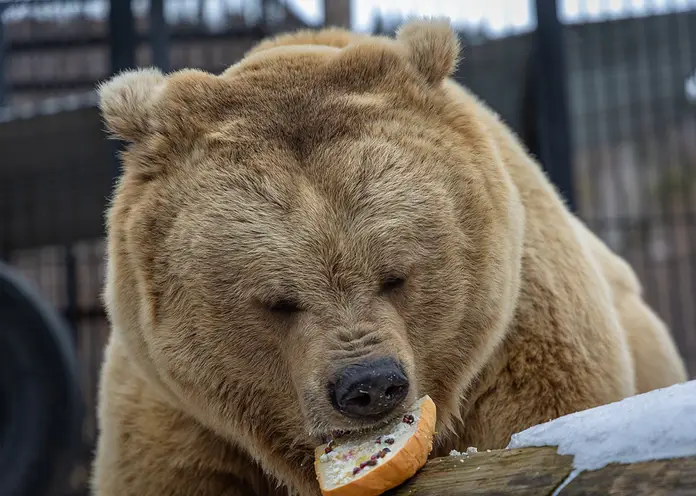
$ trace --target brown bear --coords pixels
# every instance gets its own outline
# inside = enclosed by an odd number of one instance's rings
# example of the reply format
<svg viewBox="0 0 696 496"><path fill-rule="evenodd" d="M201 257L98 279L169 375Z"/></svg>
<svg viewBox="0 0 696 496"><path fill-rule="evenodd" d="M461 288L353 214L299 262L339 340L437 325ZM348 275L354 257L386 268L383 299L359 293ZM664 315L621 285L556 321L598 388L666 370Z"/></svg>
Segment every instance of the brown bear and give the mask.
<svg viewBox="0 0 696 496"><path fill-rule="evenodd" d="M101 380L98 447L92 488L97 496L318 494L313 467L313 448L333 432L371 429L403 412L414 399L429 393L438 407L437 455L456 447L503 448L513 433L551 418L687 379L669 332L646 305L632 271L570 213L537 164L493 112L449 78L460 54L457 39L446 20L413 20L393 38L360 35L336 29L297 32L267 40L219 76L191 69L164 75L156 70L137 70L118 75L100 88L100 106L109 131L130 144L122 156L124 170L108 213L108 271L104 296L113 329Z"/></svg>

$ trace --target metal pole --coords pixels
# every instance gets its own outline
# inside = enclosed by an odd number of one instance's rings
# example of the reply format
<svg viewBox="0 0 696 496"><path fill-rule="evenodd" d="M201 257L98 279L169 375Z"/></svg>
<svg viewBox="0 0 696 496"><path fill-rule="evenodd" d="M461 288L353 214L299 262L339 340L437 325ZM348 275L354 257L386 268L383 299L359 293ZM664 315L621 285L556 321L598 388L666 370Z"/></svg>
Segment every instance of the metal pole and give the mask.
<svg viewBox="0 0 696 496"><path fill-rule="evenodd" d="M540 159L551 180L563 195L569 208L575 211L575 201L573 177L572 147L567 88L567 71L565 61L565 50L564 29L558 17L557 4L556 0L535 0L537 20L537 28L535 36L535 63L538 111L538 134Z"/></svg>
<svg viewBox="0 0 696 496"><path fill-rule="evenodd" d="M70 325L73 334L73 338L76 343L78 334L78 320L77 316L78 310L78 292L77 269L77 263L73 245L69 245L64 248L66 249L64 263L65 261L66 281L66 295L67 299L65 313L66 320Z"/></svg>
<svg viewBox="0 0 696 496"><path fill-rule="evenodd" d="M110 0L109 27L110 69L112 74L116 74L125 70L136 67L136 59L135 55L136 45L135 21L130 0ZM113 148L112 161L114 170L113 175L115 180L120 174L120 164L118 158L119 151L124 148L124 144L120 142L115 142Z"/></svg>
<svg viewBox="0 0 696 496"><path fill-rule="evenodd" d="M351 28L351 8L352 0L324 0L323 4L324 8L324 25L329 26L347 28Z"/></svg>
<svg viewBox="0 0 696 496"><path fill-rule="evenodd" d="M169 36L168 25L165 18L164 11L164 0L151 0L150 5L150 37L154 64L164 72L169 72Z"/></svg>
<svg viewBox="0 0 696 496"><path fill-rule="evenodd" d="M136 41L135 30L135 21L130 0L110 0L109 28L110 52L111 74L135 67L136 63L135 58Z"/></svg>
<svg viewBox="0 0 696 496"><path fill-rule="evenodd" d="M7 88L6 73L7 47L4 30L4 19L3 15L5 10L3 6L0 6L0 107L6 106L7 100Z"/></svg>

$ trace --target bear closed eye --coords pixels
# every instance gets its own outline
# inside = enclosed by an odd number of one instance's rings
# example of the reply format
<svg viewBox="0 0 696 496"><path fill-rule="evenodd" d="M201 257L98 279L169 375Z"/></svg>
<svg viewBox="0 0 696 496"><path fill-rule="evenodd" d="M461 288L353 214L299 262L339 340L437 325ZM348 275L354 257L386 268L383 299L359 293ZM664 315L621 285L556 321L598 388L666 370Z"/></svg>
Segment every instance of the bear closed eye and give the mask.
<svg viewBox="0 0 696 496"><path fill-rule="evenodd" d="M291 299L280 299L269 304L268 303L268 308L274 313L290 315L301 311L302 309L298 303Z"/></svg>
<svg viewBox="0 0 696 496"><path fill-rule="evenodd" d="M392 275L385 277L381 284L381 290L386 293L387 292L391 292L397 290L401 288L405 285L406 281L405 277L396 275Z"/></svg>

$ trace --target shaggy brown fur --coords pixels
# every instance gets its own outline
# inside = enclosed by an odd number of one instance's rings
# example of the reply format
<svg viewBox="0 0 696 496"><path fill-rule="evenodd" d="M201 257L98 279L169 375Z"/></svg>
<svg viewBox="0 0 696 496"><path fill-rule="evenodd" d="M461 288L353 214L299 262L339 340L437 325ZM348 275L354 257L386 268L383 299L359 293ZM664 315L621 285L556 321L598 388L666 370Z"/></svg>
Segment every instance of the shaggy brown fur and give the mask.
<svg viewBox="0 0 696 496"><path fill-rule="evenodd" d="M667 331L646 306L631 270L570 215L541 170L493 113L448 78L458 59L458 42L446 21L413 21L392 40L341 31L302 32L266 41L220 76L187 69L165 76L154 70L133 71L116 77L100 88L102 113L111 133L132 143L123 157L124 171L108 215L109 258L105 297L113 327L101 387L99 443L93 485L97 496L269 494L275 490L310 495L318 493L311 452L321 437L335 429L358 429L370 426L341 417L331 406L325 386L338 368L362 358L389 355L401 359L412 384L407 402L427 392L437 403L440 451L457 447L501 448L515 431L560 415L620 399L641 390L682 381L686 375ZM405 285L389 291L380 290L381 280L403 276ZM297 311L272 311L278 301Z"/></svg>

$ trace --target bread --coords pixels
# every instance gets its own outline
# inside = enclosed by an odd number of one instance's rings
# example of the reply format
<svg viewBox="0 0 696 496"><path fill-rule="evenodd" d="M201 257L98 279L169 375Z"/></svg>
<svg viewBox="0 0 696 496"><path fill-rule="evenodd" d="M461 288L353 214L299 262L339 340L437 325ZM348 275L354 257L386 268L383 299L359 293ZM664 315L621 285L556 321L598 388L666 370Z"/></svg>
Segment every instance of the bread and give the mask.
<svg viewBox="0 0 696 496"><path fill-rule="evenodd" d="M315 468L323 496L376 496L403 483L415 474L426 462L432 448L436 419L436 407L429 396L424 396L402 417L388 424L377 432L350 434L340 437L318 447L315 452Z"/></svg>

